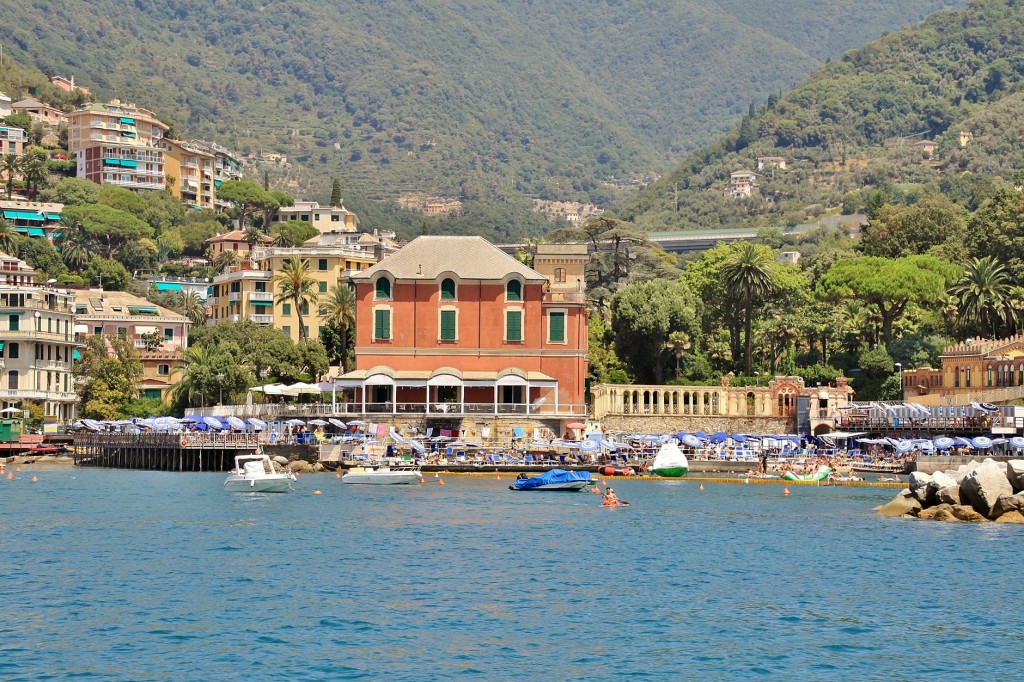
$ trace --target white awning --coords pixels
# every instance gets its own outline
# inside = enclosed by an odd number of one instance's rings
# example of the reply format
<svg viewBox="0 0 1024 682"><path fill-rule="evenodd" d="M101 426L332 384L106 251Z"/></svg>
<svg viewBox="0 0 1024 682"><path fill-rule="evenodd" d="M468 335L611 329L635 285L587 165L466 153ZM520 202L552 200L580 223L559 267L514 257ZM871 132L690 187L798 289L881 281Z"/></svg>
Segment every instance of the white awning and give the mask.
<svg viewBox="0 0 1024 682"><path fill-rule="evenodd" d="M140 325L136 325L135 330L136 334L148 334L155 333L159 330L156 326Z"/></svg>
<svg viewBox="0 0 1024 682"><path fill-rule="evenodd" d="M76 324L73 328L73 333L85 333L85 334L89 333L89 329L88 325Z"/></svg>

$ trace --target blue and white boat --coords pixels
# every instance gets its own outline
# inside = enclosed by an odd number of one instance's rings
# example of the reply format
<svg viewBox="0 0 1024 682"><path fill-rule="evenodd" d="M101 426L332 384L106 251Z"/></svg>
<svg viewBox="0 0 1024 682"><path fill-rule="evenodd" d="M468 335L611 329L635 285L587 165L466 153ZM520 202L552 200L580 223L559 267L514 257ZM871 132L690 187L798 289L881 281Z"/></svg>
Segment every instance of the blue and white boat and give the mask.
<svg viewBox="0 0 1024 682"><path fill-rule="evenodd" d="M523 472L508 489L522 491L529 490L562 491L576 492L594 484L589 472L583 471L571 471L559 469L552 469L536 476L529 477Z"/></svg>

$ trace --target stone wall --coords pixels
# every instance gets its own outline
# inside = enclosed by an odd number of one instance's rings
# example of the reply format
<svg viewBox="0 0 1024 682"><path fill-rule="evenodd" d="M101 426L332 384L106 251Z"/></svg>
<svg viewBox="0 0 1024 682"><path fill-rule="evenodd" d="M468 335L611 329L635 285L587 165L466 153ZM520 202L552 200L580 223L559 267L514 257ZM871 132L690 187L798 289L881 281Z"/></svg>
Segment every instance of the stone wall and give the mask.
<svg viewBox="0 0 1024 682"><path fill-rule="evenodd" d="M796 428L796 418L757 417L689 416L677 415L607 415L600 421L606 432L619 431L630 433L673 433L684 431L692 433L702 431L709 434L720 431L730 433L745 433L765 435L794 433Z"/></svg>

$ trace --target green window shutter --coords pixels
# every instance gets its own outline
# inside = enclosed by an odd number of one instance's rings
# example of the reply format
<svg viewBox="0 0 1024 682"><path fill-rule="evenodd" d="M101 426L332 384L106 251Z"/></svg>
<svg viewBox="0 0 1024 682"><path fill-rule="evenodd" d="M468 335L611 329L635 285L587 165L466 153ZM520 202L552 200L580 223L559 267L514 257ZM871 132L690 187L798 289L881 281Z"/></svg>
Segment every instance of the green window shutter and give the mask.
<svg viewBox="0 0 1024 682"><path fill-rule="evenodd" d="M549 314L549 342L565 342L565 312L553 312Z"/></svg>
<svg viewBox="0 0 1024 682"><path fill-rule="evenodd" d="M440 315L440 322L441 326L440 335L441 340L456 340L456 311L452 310L443 310Z"/></svg>
<svg viewBox="0 0 1024 682"><path fill-rule="evenodd" d="M283 303L285 304L282 304L282 315L285 316L290 316L291 314L291 304L287 303Z"/></svg>
<svg viewBox="0 0 1024 682"><path fill-rule="evenodd" d="M378 300L390 300L391 296L391 283L388 279L381 277L376 280L375 287L375 298Z"/></svg>
<svg viewBox="0 0 1024 682"><path fill-rule="evenodd" d="M446 277L441 284L441 300L446 301L456 300L456 286L454 280Z"/></svg>
<svg viewBox="0 0 1024 682"><path fill-rule="evenodd" d="M390 339L390 310L376 310L374 313L374 340L385 340Z"/></svg>
<svg viewBox="0 0 1024 682"><path fill-rule="evenodd" d="M506 316L506 339L509 341L522 341L522 311L507 311Z"/></svg>
<svg viewBox="0 0 1024 682"><path fill-rule="evenodd" d="M318 283L319 289L319 293L324 294L322 293L327 293L327 282L325 281L321 281L319 282Z"/></svg>
<svg viewBox="0 0 1024 682"><path fill-rule="evenodd" d="M328 268L328 260L324 258L318 259L318 269L321 271L326 271Z"/></svg>
<svg viewBox="0 0 1024 682"><path fill-rule="evenodd" d="M516 280L512 280L507 283L506 290L506 300L511 301L522 301L522 285L520 281Z"/></svg>
<svg viewBox="0 0 1024 682"><path fill-rule="evenodd" d="M309 315L309 307L308 303L303 303L301 307L302 315L307 316Z"/></svg>

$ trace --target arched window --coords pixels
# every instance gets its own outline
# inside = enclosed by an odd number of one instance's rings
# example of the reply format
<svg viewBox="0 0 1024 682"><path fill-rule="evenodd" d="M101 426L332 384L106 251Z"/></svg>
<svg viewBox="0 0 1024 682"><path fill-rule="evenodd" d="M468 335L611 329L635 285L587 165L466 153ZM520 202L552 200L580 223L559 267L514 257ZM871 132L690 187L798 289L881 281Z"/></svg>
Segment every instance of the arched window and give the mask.
<svg viewBox="0 0 1024 682"><path fill-rule="evenodd" d="M375 287L375 300L391 300L392 291L391 282L385 277L380 277L376 280Z"/></svg>
<svg viewBox="0 0 1024 682"><path fill-rule="evenodd" d="M510 280L506 286L506 301L522 301L522 283L518 280Z"/></svg>
<svg viewBox="0 0 1024 682"><path fill-rule="evenodd" d="M456 284L454 280L450 278L446 278L441 282L440 289L440 299L443 301L452 301L456 300Z"/></svg>
<svg viewBox="0 0 1024 682"><path fill-rule="evenodd" d="M993 369L991 365L987 365L987 386L989 387L993 386Z"/></svg>

